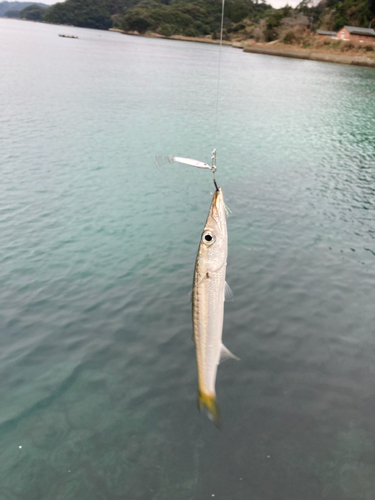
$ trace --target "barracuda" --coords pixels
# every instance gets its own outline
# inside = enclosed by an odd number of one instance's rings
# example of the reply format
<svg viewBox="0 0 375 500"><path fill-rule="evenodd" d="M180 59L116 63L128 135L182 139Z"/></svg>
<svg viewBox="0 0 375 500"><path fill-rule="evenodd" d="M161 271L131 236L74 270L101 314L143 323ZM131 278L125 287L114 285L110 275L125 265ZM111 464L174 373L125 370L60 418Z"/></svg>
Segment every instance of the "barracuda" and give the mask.
<svg viewBox="0 0 375 500"><path fill-rule="evenodd" d="M221 422L220 415L216 400L215 384L218 365L222 359L231 358L238 359L222 343L222 335L225 297L232 294L225 280L227 262L228 242L225 205L222 191L219 187L214 195L204 229L201 238L195 265L192 296L193 335L196 349L198 376L198 408L206 412L209 418L219 427Z"/></svg>

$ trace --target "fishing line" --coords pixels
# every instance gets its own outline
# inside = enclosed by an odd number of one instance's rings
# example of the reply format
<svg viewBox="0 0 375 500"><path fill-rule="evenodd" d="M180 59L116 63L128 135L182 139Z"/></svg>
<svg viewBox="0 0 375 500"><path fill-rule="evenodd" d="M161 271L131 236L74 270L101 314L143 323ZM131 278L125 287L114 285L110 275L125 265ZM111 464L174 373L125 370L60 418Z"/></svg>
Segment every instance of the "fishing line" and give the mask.
<svg viewBox="0 0 375 500"><path fill-rule="evenodd" d="M221 26L220 35L219 59L218 64L217 90L216 102L215 121L215 133L214 137L216 143L217 137L217 129L218 115L219 95L220 81L221 59L222 44L223 36L223 32L224 12L224 8L225 0L222 0Z"/></svg>
<svg viewBox="0 0 375 500"><path fill-rule="evenodd" d="M217 131L218 115L219 99L220 79L221 61L221 57L223 34L224 10L225 0L222 0L221 24L220 35L219 57L218 64L217 84L216 101L215 119L214 140L216 144L217 138ZM219 190L216 181L215 177L216 167L216 147L211 154L213 154L212 159L212 163L213 181L217 192Z"/></svg>
<svg viewBox="0 0 375 500"><path fill-rule="evenodd" d="M212 152L212 164L211 166L206 163L193 159L170 155L163 155L155 154L155 163L160 172L161 167L168 164L178 163L193 166L202 169L209 169L213 174L213 180L217 193L219 190L215 177L215 173L217 169L216 162L216 148L214 148ZM224 12L225 0L222 0L221 22L220 35L219 57L218 64L217 85L215 118L214 139L216 143L217 137L218 110L219 104L220 75L221 65L221 56L223 36Z"/></svg>

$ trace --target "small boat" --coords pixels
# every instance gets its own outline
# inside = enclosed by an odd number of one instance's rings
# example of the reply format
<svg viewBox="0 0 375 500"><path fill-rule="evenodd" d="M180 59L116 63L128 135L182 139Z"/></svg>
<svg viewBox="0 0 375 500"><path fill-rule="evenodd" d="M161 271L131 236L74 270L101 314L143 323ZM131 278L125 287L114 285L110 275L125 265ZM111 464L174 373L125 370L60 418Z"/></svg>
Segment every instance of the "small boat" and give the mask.
<svg viewBox="0 0 375 500"><path fill-rule="evenodd" d="M70 35L63 34L59 34L60 38L61 37L71 38L78 39L78 36Z"/></svg>

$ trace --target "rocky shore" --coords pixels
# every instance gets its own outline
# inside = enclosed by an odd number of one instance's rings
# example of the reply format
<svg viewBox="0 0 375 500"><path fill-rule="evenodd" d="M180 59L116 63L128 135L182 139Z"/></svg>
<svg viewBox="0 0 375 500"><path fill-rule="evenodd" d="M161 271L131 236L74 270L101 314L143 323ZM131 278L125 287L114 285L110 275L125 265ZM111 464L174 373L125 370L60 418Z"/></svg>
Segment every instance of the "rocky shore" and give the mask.
<svg viewBox="0 0 375 500"><path fill-rule="evenodd" d="M180 40L194 42L214 44L220 44L220 39L213 39L209 36L205 37L189 37L181 35L164 36L157 33L152 33L148 32L144 34L141 34L135 31L125 31L115 28L110 28L109 32L110 31L114 31L133 36L138 36L152 38L160 38L165 39ZM221 44L231 46L234 44L230 41L223 40Z"/></svg>
<svg viewBox="0 0 375 500"><path fill-rule="evenodd" d="M244 52L275 56L311 60L316 61L336 63L360 66L372 67L375 68L375 58L361 56L343 55L326 52L322 52L307 50L302 50L287 48L278 48L255 45L247 46L243 48Z"/></svg>
<svg viewBox="0 0 375 500"><path fill-rule="evenodd" d="M273 43L267 44L248 43L239 41L223 41L223 45L227 45L236 48L241 49L245 52L250 53L265 55L284 57L302 59L322 62L326 62L369 67L375 68L375 57L366 57L365 55L351 54L344 55L321 50L295 48L292 46L281 46L280 42L276 48ZM127 32L117 29L111 29L111 31L115 31L134 36L138 36L169 39L203 43L219 44L221 40L216 40L209 37L190 37L175 35L168 37L153 33L140 34L137 32Z"/></svg>

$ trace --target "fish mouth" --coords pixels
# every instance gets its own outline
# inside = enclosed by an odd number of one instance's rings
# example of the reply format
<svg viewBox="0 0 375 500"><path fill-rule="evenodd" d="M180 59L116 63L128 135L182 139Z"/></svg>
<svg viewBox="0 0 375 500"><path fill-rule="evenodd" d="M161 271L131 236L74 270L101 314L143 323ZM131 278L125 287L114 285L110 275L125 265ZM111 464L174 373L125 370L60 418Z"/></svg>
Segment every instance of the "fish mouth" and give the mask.
<svg viewBox="0 0 375 500"><path fill-rule="evenodd" d="M225 217L225 207L223 194L221 188L217 188L219 189L214 193L210 211L210 215L214 220L218 226L221 233L223 230L223 217Z"/></svg>
<svg viewBox="0 0 375 500"><path fill-rule="evenodd" d="M223 197L222 190L220 187L215 191L214 196L214 204L216 208L220 208L218 206L220 202L223 202Z"/></svg>
<svg viewBox="0 0 375 500"><path fill-rule="evenodd" d="M213 206L216 210L218 215L220 213L220 209L222 208L224 204L224 200L222 190L221 188L218 188L215 193L214 196L213 202Z"/></svg>

